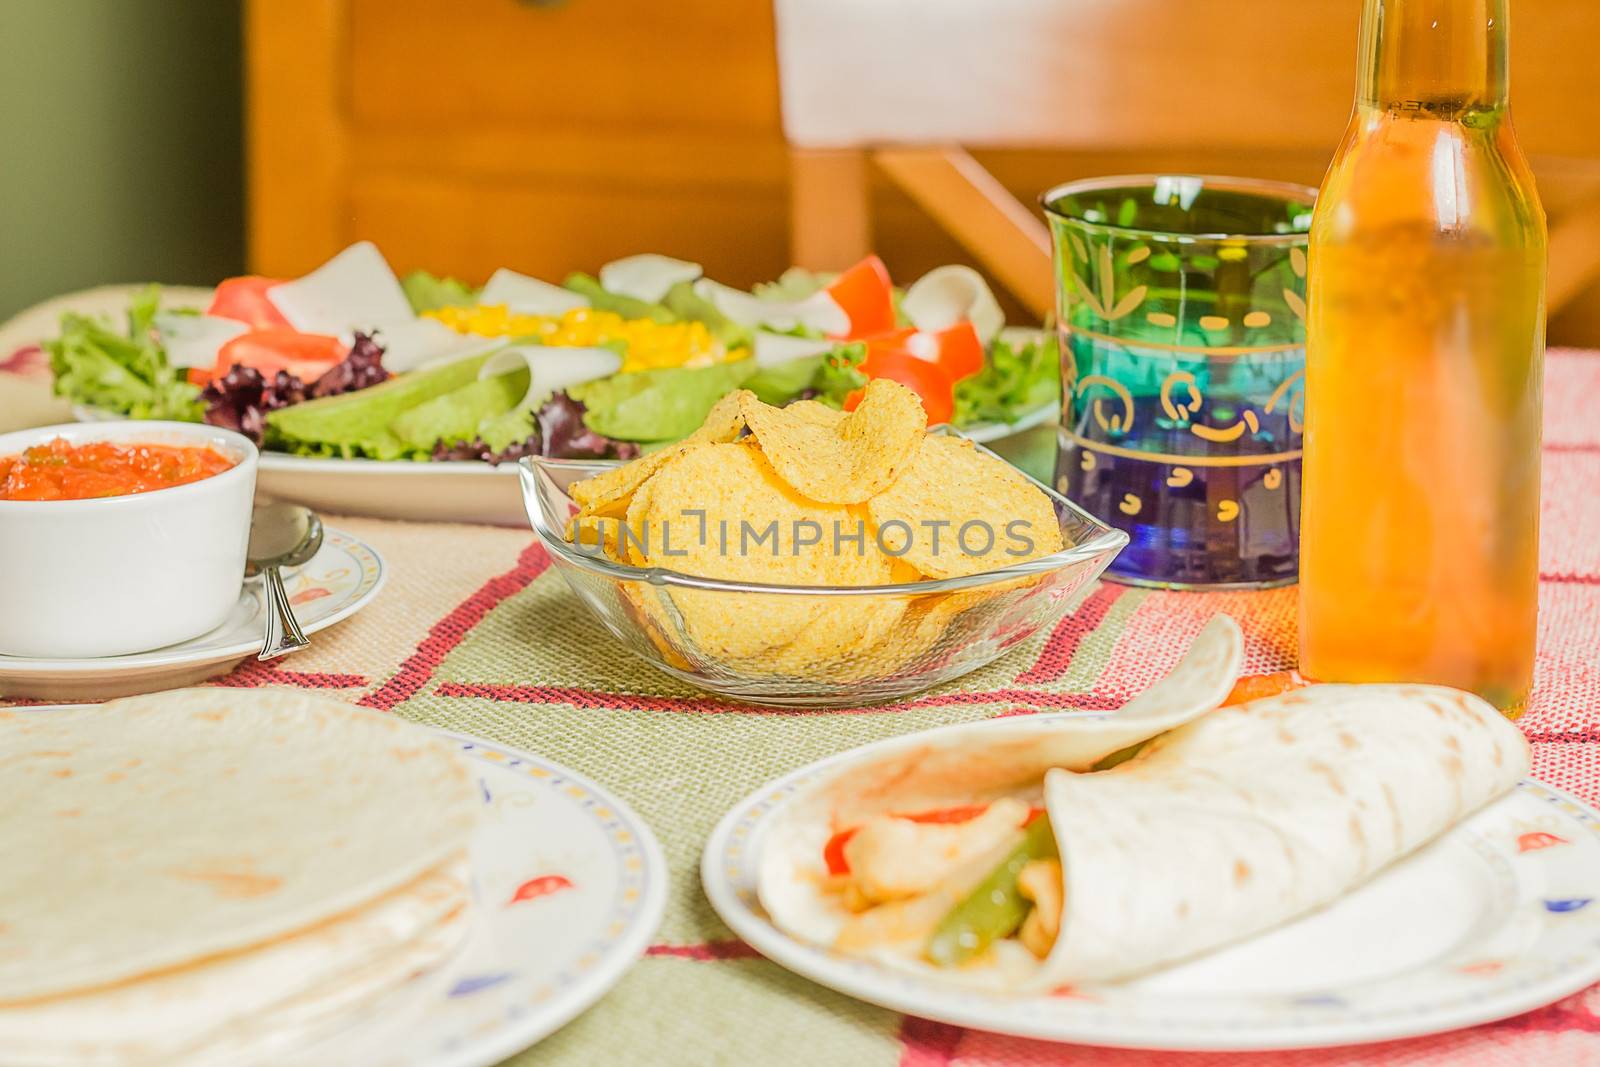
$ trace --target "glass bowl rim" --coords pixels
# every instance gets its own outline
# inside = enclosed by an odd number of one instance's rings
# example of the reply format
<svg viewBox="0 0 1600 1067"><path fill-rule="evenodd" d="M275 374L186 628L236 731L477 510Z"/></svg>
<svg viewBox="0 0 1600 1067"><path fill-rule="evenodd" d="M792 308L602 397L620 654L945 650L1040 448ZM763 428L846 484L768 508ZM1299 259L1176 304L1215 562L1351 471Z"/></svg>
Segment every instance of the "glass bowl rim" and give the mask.
<svg viewBox="0 0 1600 1067"><path fill-rule="evenodd" d="M1190 234L1089 221L1055 208L1052 202L1064 196L1103 189L1130 187L1153 187L1157 181L1175 179L1199 181L1207 187L1240 192L1273 194L1288 202L1305 201L1308 207L1314 207L1319 191L1313 187L1283 180L1172 172L1108 176L1067 181L1048 188L1037 197L1040 208L1048 217L1101 232L1120 234L1160 242L1184 243L1229 241L1258 245L1285 245L1306 244L1309 239L1309 231L1284 234L1215 232Z"/></svg>
<svg viewBox="0 0 1600 1067"><path fill-rule="evenodd" d="M844 596L923 595L972 589L1017 578L1035 576L1094 559L1109 550L1114 555L1129 543L1129 535L1093 516L1045 484L1018 469L1018 473L1043 492L1057 508L1063 507L1095 531L1089 539L1050 555L975 574L949 578L870 586L804 586L736 581L685 574L665 568L624 566L601 556L578 551L566 541L563 530L552 530L535 498L536 490L530 479L548 470L606 470L621 465L615 460L568 460L526 455L518 461L524 499L532 525L544 547L560 559L588 571L619 580L642 581L658 586L703 590L788 595ZM960 433L942 425L929 431L967 439ZM1003 462L1007 462L982 445L974 443L975 448Z"/></svg>

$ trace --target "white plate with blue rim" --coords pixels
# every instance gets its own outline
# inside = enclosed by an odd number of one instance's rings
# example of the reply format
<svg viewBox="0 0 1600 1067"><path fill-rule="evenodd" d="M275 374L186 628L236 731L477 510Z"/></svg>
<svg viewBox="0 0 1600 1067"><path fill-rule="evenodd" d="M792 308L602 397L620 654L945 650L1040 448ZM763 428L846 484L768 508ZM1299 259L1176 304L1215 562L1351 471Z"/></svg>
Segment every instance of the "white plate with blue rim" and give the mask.
<svg viewBox="0 0 1600 1067"><path fill-rule="evenodd" d="M435 730L457 748L474 773L484 810L468 848L475 915L465 944L445 962L352 1014L336 1032L272 1061L280 1067L326 1067L331 1064L360 1064L364 1067L488 1067L540 1041L597 1002L641 958L659 926L668 894L668 872L661 848L649 828L624 802L588 778L534 754L463 734ZM42 714L59 709L39 706L26 713Z"/></svg>
<svg viewBox="0 0 1600 1067"><path fill-rule="evenodd" d="M806 978L861 1000L930 1020L1019 1037L1132 1049L1242 1051L1350 1045L1424 1035L1500 1020L1539 1008L1600 981L1600 813L1563 792L1532 779L1326 909L1250 940L1130 981L1036 995L985 994L942 984L798 941L773 925L756 898L765 834L796 793L859 751L821 761L762 788L731 810L713 831L702 856L702 882L714 908L737 935L766 957Z"/></svg>

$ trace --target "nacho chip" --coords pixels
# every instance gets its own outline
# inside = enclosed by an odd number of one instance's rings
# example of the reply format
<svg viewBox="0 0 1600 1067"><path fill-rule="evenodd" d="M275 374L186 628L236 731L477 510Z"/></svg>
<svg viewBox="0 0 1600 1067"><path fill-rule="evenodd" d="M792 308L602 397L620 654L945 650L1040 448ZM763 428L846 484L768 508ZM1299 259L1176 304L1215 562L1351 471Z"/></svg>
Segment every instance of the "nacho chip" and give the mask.
<svg viewBox="0 0 1600 1067"><path fill-rule="evenodd" d="M659 599L665 592L645 583L626 583L619 586L625 609L638 626L640 631L661 656L664 663L675 669L689 671L696 668L681 652L672 636L677 633L674 621Z"/></svg>
<svg viewBox="0 0 1600 1067"><path fill-rule="evenodd" d="M830 428L836 428L847 416L846 412L814 400L805 399L790 403L783 410L789 415Z"/></svg>
<svg viewBox="0 0 1600 1067"><path fill-rule="evenodd" d="M931 578L947 578L989 571L1060 551L1064 544L1051 500L1013 466L978 450L970 441L941 435L925 435L903 474L888 488L868 502L867 509L881 544L890 555L897 556Z"/></svg>
<svg viewBox="0 0 1600 1067"><path fill-rule="evenodd" d="M831 598L819 606L793 640L762 655L759 663L750 665L766 673L818 680L845 681L878 673L880 656L873 654L899 621L906 609L905 597L869 595Z"/></svg>
<svg viewBox="0 0 1600 1067"><path fill-rule="evenodd" d="M741 397L754 395L740 390L724 396L712 406L700 428L684 440L647 454L622 466L576 483L569 487L569 494L584 515L623 516L633 494L666 463L694 444L731 442L737 439L745 424L741 409Z"/></svg>
<svg viewBox="0 0 1600 1067"><path fill-rule="evenodd" d="M570 518L566 530L566 539L576 546L593 546L598 548L600 554L615 562L627 564L633 561L622 551L620 540L620 528L623 520L615 517L588 515L579 512Z"/></svg>
<svg viewBox="0 0 1600 1067"><path fill-rule="evenodd" d="M890 485L907 465L926 429L926 413L915 393L896 382L880 379L870 382L856 410L838 419L818 411L820 404L774 408L749 395L741 400L741 409L747 425L779 477L803 496L823 503L844 504L864 502Z"/></svg>
<svg viewBox="0 0 1600 1067"><path fill-rule="evenodd" d="M643 563L686 573L728 580L804 586L887 584L891 572L890 561L878 551L862 519L843 507L820 504L799 496L776 475L761 450L739 443L699 445L664 465L630 506L629 524L642 544ZM847 610L832 609L838 598L748 593L735 605L725 593L673 588L668 594L694 644L714 658L743 658L793 642L814 624L825 629L815 637L820 649L848 647L859 641L867 620Z"/></svg>

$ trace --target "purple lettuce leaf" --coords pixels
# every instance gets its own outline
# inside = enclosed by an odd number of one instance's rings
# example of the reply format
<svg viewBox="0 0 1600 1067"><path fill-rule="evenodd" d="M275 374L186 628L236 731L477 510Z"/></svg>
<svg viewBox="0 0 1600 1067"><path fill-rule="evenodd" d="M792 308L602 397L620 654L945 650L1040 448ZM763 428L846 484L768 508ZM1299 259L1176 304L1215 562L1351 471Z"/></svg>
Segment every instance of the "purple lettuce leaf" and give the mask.
<svg viewBox="0 0 1600 1067"><path fill-rule="evenodd" d="M561 459L633 459L640 453L635 443L608 438L590 429L583 421L584 405L562 390L553 394L535 414L535 429L527 438L497 451L490 449L481 438L453 443L439 442L432 454L433 460L478 460L493 463L512 462L525 456L535 455Z"/></svg>
<svg viewBox="0 0 1600 1067"><path fill-rule="evenodd" d="M280 370L269 381L258 369L236 364L221 378L214 377L199 396L205 408L203 422L240 432L260 445L267 413L306 400L341 394L369 387L387 379L390 375L381 365L383 350L372 335L358 333L346 358L323 373L308 387L299 376Z"/></svg>
<svg viewBox="0 0 1600 1067"><path fill-rule="evenodd" d="M242 433L257 444L261 443L266 413L305 400L307 394L305 385L297 376L280 370L269 381L257 369L235 364L224 376L213 378L201 393L200 400L206 407L202 418L205 423Z"/></svg>
<svg viewBox="0 0 1600 1067"><path fill-rule="evenodd" d="M374 334L355 333L352 346L346 358L322 374L311 386L310 398L331 396L363 389L386 380L391 376L381 363L384 349L377 341Z"/></svg>

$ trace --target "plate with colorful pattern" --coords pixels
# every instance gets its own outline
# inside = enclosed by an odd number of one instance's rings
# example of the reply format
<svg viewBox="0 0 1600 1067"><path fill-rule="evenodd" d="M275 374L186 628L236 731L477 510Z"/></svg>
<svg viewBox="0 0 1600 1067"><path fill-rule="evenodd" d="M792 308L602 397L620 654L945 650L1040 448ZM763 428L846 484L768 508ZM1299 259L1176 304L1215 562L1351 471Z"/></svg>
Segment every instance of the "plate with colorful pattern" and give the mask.
<svg viewBox="0 0 1600 1067"><path fill-rule="evenodd" d="M84 659L38 659L0 655L0 696L66 700L97 700L188 685L219 673L260 649L264 631L263 596L259 581L244 581L232 612L221 626L197 638L155 650L121 656ZM384 562L374 547L348 533L325 526L323 547L307 565L285 571L285 586L303 631L310 636L339 622L365 607L378 593L386 578Z"/></svg>
<svg viewBox="0 0 1600 1067"><path fill-rule="evenodd" d="M1245 942L1133 980L1027 996L977 993L804 944L773 926L755 893L766 833L796 792L828 772L836 756L771 784L740 803L716 827L702 856L702 881L712 905L733 930L760 953L800 975L856 998L923 1018L980 1030L1045 1040L1137 1049L1235 1051L1338 1046L1418 1036L1499 1020L1538 1008L1600 981L1600 812L1537 780L1523 780L1514 791L1326 909Z"/></svg>
<svg viewBox="0 0 1600 1067"><path fill-rule="evenodd" d="M455 743L475 771L484 813L469 851L477 910L467 944L440 970L419 978L349 1023L343 1033L294 1057L289 1067L359 1063L369 1067L488 1067L539 1041L597 1002L642 956L661 921L667 896L667 867L651 830L624 802L583 776L537 755L442 729L437 733Z"/></svg>

